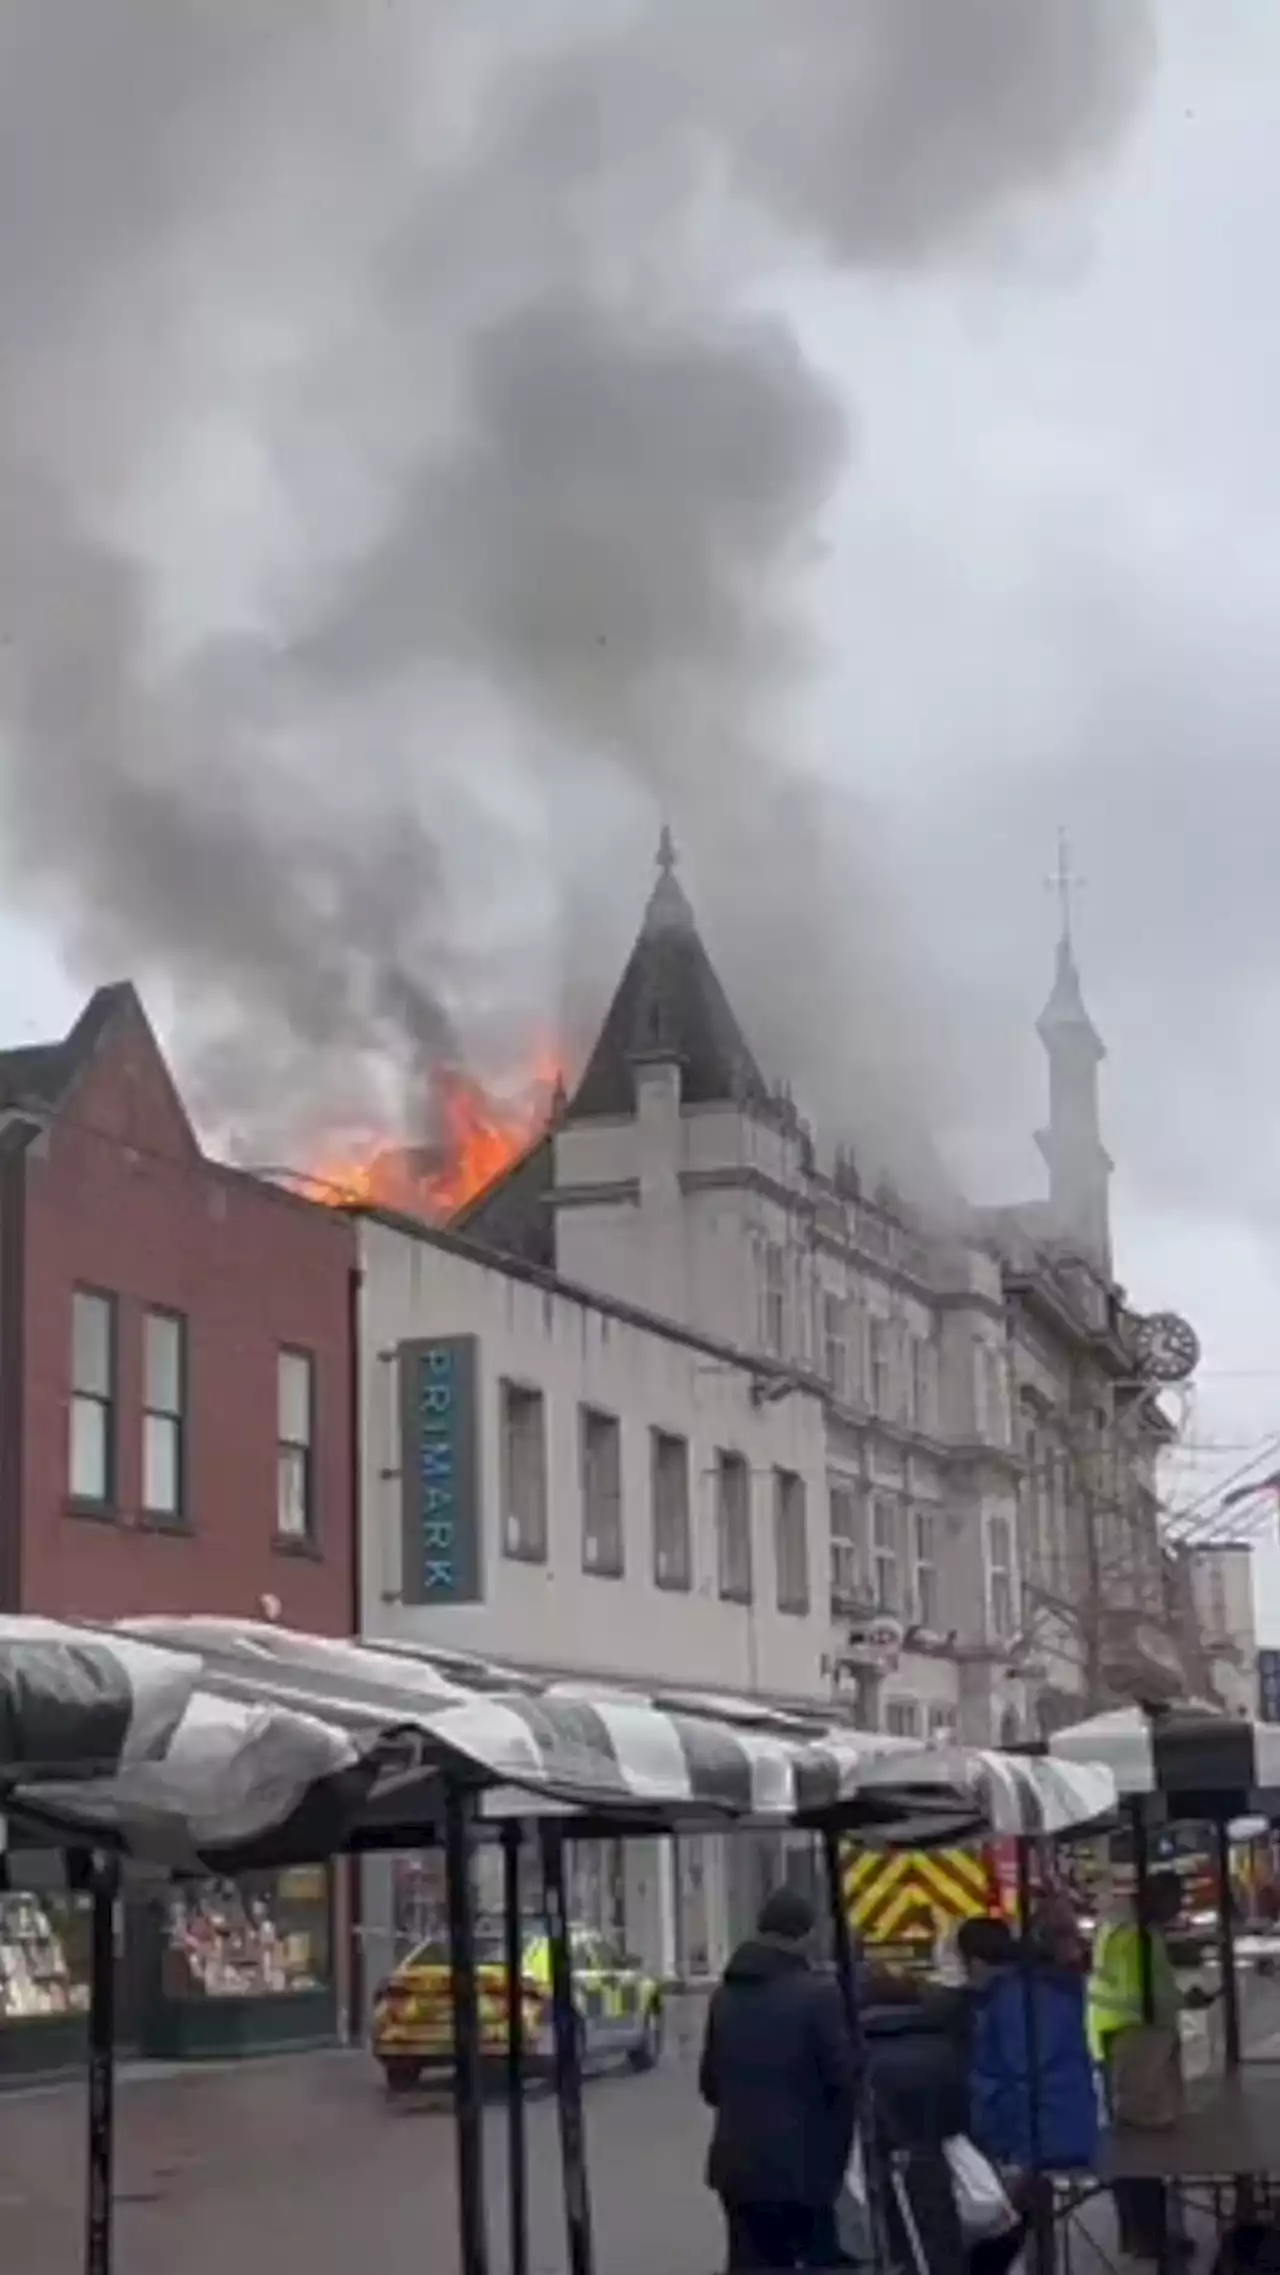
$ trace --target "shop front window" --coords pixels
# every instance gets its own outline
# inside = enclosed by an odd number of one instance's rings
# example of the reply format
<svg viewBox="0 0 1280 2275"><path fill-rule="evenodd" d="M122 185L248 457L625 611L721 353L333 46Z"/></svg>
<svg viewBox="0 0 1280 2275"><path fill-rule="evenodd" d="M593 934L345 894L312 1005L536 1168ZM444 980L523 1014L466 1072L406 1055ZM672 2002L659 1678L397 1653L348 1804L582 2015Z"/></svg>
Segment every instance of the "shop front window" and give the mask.
<svg viewBox="0 0 1280 2275"><path fill-rule="evenodd" d="M328 1988L331 1972L331 1929L329 1876L324 1866L294 1868L277 1874L251 1874L236 1880L211 1880L177 1891L170 1900L164 1964L164 1993L169 2000L247 1998L313 1993Z"/></svg>
<svg viewBox="0 0 1280 2275"><path fill-rule="evenodd" d="M62 2019L86 2014L89 2002L89 1914L86 1899L14 1892L0 1894L0 2025Z"/></svg>

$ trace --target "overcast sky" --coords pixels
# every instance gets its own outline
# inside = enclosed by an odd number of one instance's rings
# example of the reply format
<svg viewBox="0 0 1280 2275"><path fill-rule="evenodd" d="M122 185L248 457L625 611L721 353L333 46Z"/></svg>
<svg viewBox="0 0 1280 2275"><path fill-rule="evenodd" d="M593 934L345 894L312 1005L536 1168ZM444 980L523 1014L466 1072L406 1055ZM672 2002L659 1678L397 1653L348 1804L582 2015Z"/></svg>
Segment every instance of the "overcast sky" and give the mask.
<svg viewBox="0 0 1280 2275"><path fill-rule="evenodd" d="M1138 1306L1185 1311L1206 1347L1187 1468L1202 1493L1280 1433L1280 1130L1273 866L1280 835L1280 317L1270 249L1280 197L1280 15L1269 0L1160 0L1157 37L1139 0L953 0L943 43L936 0L860 0L840 13L800 0L786 22L763 0L529 5L516 56L506 9L413 4L264 11L252 0L10 0L0 27L0 586L7 920L0 934L0 1030L14 1042L63 1026L91 981L130 969L147 991L207 1125L256 1151L342 1129L413 1128L432 1057L467 1053L498 1072L548 1018L579 1036L600 1005L647 888L658 818L671 814L692 891L762 1056L832 1126L892 1132L926 1118L983 1197L1035 1192L1043 1071L1032 1027L1052 973L1055 830L1071 832L1085 994L1111 1052L1104 1076L1120 1270ZM1264 1622L1280 1642L1280 1579L1266 1575Z"/></svg>

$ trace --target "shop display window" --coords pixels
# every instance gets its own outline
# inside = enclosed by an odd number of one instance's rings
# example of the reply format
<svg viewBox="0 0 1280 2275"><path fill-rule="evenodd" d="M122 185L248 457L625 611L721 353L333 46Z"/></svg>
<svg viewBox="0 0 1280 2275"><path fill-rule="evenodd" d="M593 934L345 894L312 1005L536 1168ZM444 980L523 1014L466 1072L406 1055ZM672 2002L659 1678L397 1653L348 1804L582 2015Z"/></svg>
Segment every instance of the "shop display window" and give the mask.
<svg viewBox="0 0 1280 2275"><path fill-rule="evenodd" d="M174 1892L169 1902L163 1981L164 1995L171 2000L247 1998L315 1993L328 1988L331 1971L331 1915L329 1874L326 1867L305 1867L274 1874L254 1874L235 1880L218 1879L192 1884Z"/></svg>
<svg viewBox="0 0 1280 2275"><path fill-rule="evenodd" d="M0 1892L0 2024L85 2016L89 2003L89 1909L85 1898Z"/></svg>

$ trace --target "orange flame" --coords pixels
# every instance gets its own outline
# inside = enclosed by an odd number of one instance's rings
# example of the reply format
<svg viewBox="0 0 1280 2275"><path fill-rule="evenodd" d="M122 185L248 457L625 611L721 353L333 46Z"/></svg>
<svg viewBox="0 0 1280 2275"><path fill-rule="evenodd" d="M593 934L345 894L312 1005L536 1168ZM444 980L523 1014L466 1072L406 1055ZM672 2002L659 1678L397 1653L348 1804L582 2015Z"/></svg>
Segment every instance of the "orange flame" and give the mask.
<svg viewBox="0 0 1280 2275"><path fill-rule="evenodd" d="M518 1160L548 1124L562 1080L559 1057L550 1047L539 1049L530 1073L514 1088L493 1091L459 1067L444 1067L432 1071L430 1121L438 1133L434 1143L370 1149L359 1155L322 1164L311 1176L320 1198L332 1204L379 1206L441 1222L452 1218Z"/></svg>

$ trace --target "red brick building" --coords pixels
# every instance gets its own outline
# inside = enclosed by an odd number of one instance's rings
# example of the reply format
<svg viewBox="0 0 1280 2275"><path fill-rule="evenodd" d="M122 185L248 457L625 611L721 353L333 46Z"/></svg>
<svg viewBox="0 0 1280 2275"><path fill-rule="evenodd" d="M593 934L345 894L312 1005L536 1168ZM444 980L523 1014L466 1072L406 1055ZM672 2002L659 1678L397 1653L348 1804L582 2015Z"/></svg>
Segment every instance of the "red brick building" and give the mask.
<svg viewBox="0 0 1280 2275"><path fill-rule="evenodd" d="M354 1607L353 1324L355 1248L344 1217L213 1162L204 1156L135 991L128 984L99 989L63 1042L0 1053L0 1607L86 1617L181 1610L275 1616L301 1628L349 1634Z"/></svg>
<svg viewBox="0 0 1280 2275"><path fill-rule="evenodd" d="M164 1611L242 1614L340 1635L353 1631L355 1555L353 1422L356 1245L348 1219L206 1158L132 987L99 989L63 1042L0 1053L0 1608L96 1618ZM127 1904L118 1991L120 2044L140 2054L213 2055L331 2038L346 1996L348 1940L333 1872L318 1867L191 1886ZM88 1947L78 1899L0 1893L0 2078L79 2065L84 2049Z"/></svg>

